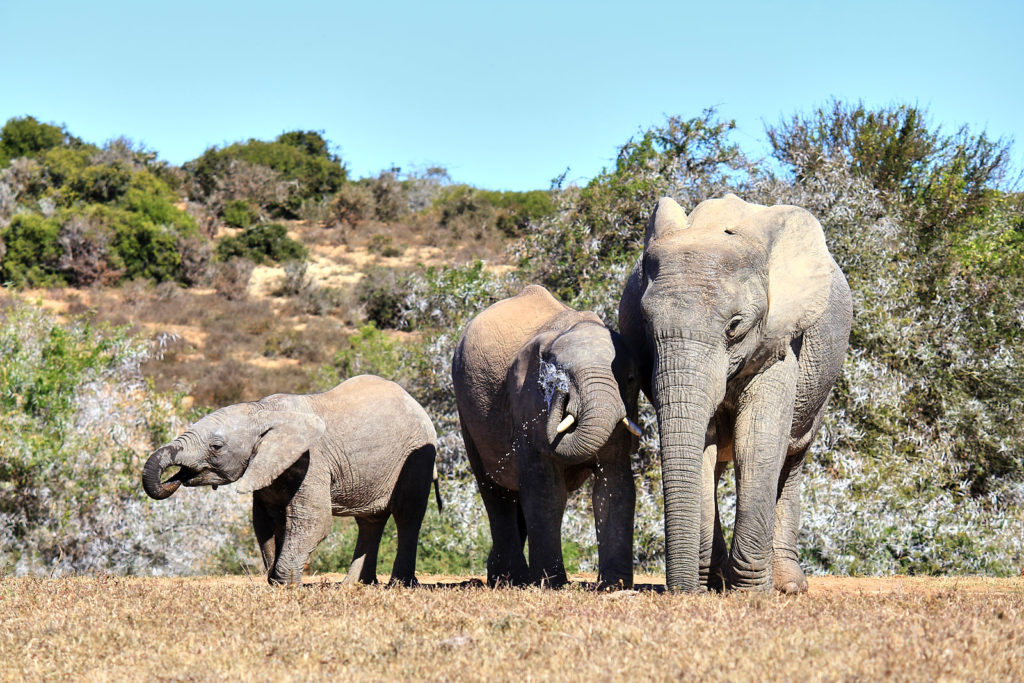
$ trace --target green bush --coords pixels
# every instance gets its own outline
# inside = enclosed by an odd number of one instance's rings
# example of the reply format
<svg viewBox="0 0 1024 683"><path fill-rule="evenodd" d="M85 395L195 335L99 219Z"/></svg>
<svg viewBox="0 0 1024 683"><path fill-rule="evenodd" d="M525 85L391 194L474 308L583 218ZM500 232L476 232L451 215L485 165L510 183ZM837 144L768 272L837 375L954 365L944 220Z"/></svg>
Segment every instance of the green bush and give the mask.
<svg viewBox="0 0 1024 683"><path fill-rule="evenodd" d="M275 223L263 223L245 229L239 235L223 238L216 244L216 255L218 260L227 262L233 258L246 258L258 264L273 263L295 260L304 260L308 253L306 247L287 236L287 230L283 225Z"/></svg>
<svg viewBox="0 0 1024 683"><path fill-rule="evenodd" d="M10 283L17 287L36 286L59 286L64 284L64 280L57 271L61 251L57 242L60 226L56 220L44 218L40 215L23 213L14 216L10 224L0 231L0 237L6 246L6 252L0 265L0 275L4 283Z"/></svg>
<svg viewBox="0 0 1024 683"><path fill-rule="evenodd" d="M366 271L356 286L356 298L363 306L365 319L381 328L397 328L402 322L403 305L407 288L407 277L388 267L374 267Z"/></svg>
<svg viewBox="0 0 1024 683"><path fill-rule="evenodd" d="M286 181L291 181L297 186L294 192L279 200L269 200L268 209L276 215L296 219L303 200L309 198L322 198L337 192L348 178L346 168L338 157L329 153L326 142L318 133L297 131L283 134L271 143L254 139L233 144L221 149L211 148L198 158L185 165L195 182L198 198L205 201L215 196L224 180L231 171L232 162L243 162L250 165L270 169ZM251 199L260 205L264 199L236 196L232 199Z"/></svg>
<svg viewBox="0 0 1024 683"><path fill-rule="evenodd" d="M258 212L247 200L233 200L226 203L223 209L222 214L225 224L232 227L239 228L247 228L258 219Z"/></svg>
<svg viewBox="0 0 1024 683"><path fill-rule="evenodd" d="M32 116L10 118L0 130L0 168L6 166L11 160L26 156L33 156L56 147L81 144L80 140L70 135L64 128L49 124L41 123Z"/></svg>
<svg viewBox="0 0 1024 683"><path fill-rule="evenodd" d="M72 146L58 146L40 151L22 180L20 201L33 200L46 213L20 213L0 234L9 247L0 262L0 277L17 286L89 285L97 281L109 283L124 279L145 278L160 281L191 278L182 269L181 247L199 236L195 219L174 205L179 200L169 186L147 167L153 159L110 147L102 153L90 146L79 144ZM110 161L92 161L99 157Z"/></svg>
<svg viewBox="0 0 1024 683"><path fill-rule="evenodd" d="M71 203L70 198L90 203L108 203L116 201L128 191L132 181L132 171L120 163L92 165L88 166L66 179L67 193L64 198L66 203Z"/></svg>
<svg viewBox="0 0 1024 683"><path fill-rule="evenodd" d="M394 244L393 236L388 235L378 234L374 234L371 238L367 246L368 252L378 254L384 257L395 257L399 256L403 253L404 249Z"/></svg>
<svg viewBox="0 0 1024 683"><path fill-rule="evenodd" d="M998 188L1009 172L1011 143L1005 140L991 140L983 133L975 135L965 125L952 135L946 135L939 129L930 127L926 110L912 105L893 105L873 110L860 103L853 106L834 99L828 106L818 108L809 115L798 115L767 131L777 157L794 168L800 180L809 180L832 159L841 158L855 175L865 178L872 186L891 199L901 199L905 209L913 207L918 215L908 216L918 227L918 236L927 242L935 238L935 230L947 230L982 212L995 195L991 190Z"/></svg>

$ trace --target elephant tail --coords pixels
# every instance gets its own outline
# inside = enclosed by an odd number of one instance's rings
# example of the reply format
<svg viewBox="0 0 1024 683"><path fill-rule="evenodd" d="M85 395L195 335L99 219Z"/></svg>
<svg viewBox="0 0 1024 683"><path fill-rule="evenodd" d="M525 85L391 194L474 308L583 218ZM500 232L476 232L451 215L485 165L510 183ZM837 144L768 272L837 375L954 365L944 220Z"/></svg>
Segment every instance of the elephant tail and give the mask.
<svg viewBox="0 0 1024 683"><path fill-rule="evenodd" d="M437 507L439 513L443 512L443 502L440 494L439 485L439 478L436 466L436 463L433 469L433 485Z"/></svg>

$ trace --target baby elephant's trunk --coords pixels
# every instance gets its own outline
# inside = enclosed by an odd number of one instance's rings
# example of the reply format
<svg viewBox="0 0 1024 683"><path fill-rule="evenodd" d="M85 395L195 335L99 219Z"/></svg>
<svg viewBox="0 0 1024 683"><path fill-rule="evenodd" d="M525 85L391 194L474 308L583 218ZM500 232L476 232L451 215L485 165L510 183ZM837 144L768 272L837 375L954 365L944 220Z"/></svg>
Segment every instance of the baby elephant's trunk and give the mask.
<svg viewBox="0 0 1024 683"><path fill-rule="evenodd" d="M160 500L169 497L180 487L181 480L174 476L166 482L161 481L164 471L175 464L174 458L182 448L179 444L171 443L160 448L153 452L145 464L142 475L142 482L145 492L152 498Z"/></svg>

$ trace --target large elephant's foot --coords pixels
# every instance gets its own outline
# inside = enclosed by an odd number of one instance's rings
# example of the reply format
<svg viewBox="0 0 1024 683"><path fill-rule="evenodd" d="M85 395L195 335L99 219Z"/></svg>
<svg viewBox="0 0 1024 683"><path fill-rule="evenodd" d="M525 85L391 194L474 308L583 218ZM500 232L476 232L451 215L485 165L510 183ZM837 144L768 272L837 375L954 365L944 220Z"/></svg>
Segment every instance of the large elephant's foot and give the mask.
<svg viewBox="0 0 1024 683"><path fill-rule="evenodd" d="M749 562L744 561L735 557L731 557L725 568L724 576L726 589L753 592L771 592L773 585L773 578L772 563L770 558Z"/></svg>
<svg viewBox="0 0 1024 683"><path fill-rule="evenodd" d="M773 568L774 580L774 587L782 594L794 594L808 591L808 583L805 574L795 559L787 558L776 558Z"/></svg>
<svg viewBox="0 0 1024 683"><path fill-rule="evenodd" d="M702 567L699 571L699 579L700 585L706 587L709 592L723 592L727 586L726 575L726 563L723 561L719 563L706 568Z"/></svg>

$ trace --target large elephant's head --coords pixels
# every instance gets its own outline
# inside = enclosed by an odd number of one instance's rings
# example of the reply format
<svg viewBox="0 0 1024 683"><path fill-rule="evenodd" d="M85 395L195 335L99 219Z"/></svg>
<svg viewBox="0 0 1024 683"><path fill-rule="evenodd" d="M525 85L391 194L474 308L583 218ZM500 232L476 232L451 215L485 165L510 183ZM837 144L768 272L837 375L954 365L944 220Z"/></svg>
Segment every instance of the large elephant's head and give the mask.
<svg viewBox="0 0 1024 683"><path fill-rule="evenodd" d="M324 421L312 413L268 409L259 403L244 403L224 407L202 418L183 434L152 453L144 466L142 480L144 489L149 496L156 499L168 498L182 483L186 486L219 485L237 482L236 490L240 493L247 493L267 486L293 464L321 438L325 429ZM164 472L175 465L179 470L165 481Z"/></svg>
<svg viewBox="0 0 1024 683"><path fill-rule="evenodd" d="M574 312L567 314L573 321L565 326L557 324L534 337L518 355L511 379L514 384L512 411L521 430L524 424L533 435L534 446L539 446L567 464L579 463L593 458L616 433L628 440L641 433L635 422L639 380L636 361L618 334L610 330L593 314L579 315Z"/></svg>
<svg viewBox="0 0 1024 683"><path fill-rule="evenodd" d="M653 212L646 231L643 258L629 280L620 305L620 326L627 338L641 350L644 387L657 411L661 441L666 519L666 567L669 586L690 590L697 588L700 515L701 462L709 422L726 395L728 384L759 372L785 355L787 347L821 316L827 306L835 264L827 250L820 223L805 210L790 206L763 207L731 195L699 204L688 217L675 201L663 197Z"/></svg>

